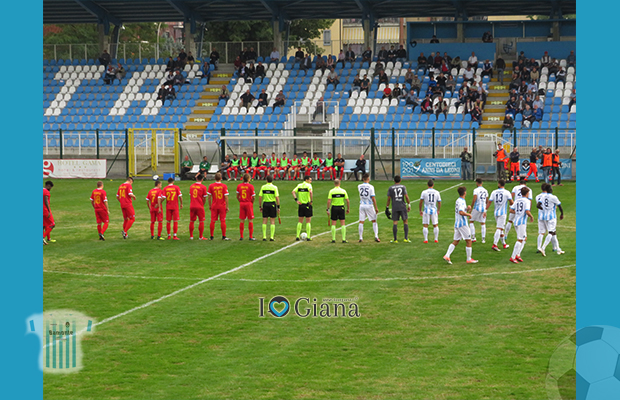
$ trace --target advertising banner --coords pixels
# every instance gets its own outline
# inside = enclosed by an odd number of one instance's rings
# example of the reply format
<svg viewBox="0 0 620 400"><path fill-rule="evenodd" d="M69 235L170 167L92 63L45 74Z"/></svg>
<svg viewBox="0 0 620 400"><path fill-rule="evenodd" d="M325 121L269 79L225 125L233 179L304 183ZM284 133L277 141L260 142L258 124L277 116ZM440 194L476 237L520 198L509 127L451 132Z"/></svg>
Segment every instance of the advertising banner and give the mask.
<svg viewBox="0 0 620 400"><path fill-rule="evenodd" d="M45 159L43 162L43 178L85 178L102 179L106 178L106 167L107 163L105 159Z"/></svg>
<svg viewBox="0 0 620 400"><path fill-rule="evenodd" d="M450 178L459 179L461 175L461 158L437 159L405 158L401 160L401 178Z"/></svg>

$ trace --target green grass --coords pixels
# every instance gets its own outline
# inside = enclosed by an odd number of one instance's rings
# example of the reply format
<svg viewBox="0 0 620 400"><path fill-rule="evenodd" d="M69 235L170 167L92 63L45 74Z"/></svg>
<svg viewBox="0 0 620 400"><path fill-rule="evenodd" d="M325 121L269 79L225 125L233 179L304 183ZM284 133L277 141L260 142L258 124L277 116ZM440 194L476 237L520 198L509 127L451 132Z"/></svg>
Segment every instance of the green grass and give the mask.
<svg viewBox="0 0 620 400"><path fill-rule="evenodd" d="M547 363L558 342L575 330L575 267L509 274L525 270L575 265L575 183L553 189L562 202L566 216L558 227L559 241L566 254L559 256L549 250L546 259L536 253L537 223L528 225L529 239L521 256L526 262L516 265L508 262L512 248L498 253L490 250L495 222L490 216L486 244L474 243L473 254L481 263L466 265L464 242L452 254L453 266L441 260L453 235L455 188L442 193L444 210L440 215L440 243L422 244L421 217L415 212L410 213L410 243L389 244L392 224L383 214L379 217L381 244L372 242L372 227L366 222L364 243L357 243L357 225L348 228L348 244L332 243L328 233L298 244L265 259L98 326L94 334L83 337L84 370L70 375L44 374L45 398L260 399L402 399L419 398L450 399L546 399L545 378ZM228 225L230 241L188 241L189 209L181 210L180 241L151 241L145 195L152 186L151 180L135 182L137 220L125 241L121 237L121 212L114 195L121 181L105 181L113 215L105 242L98 241L94 215L88 198L95 182L86 180L56 181L52 194L52 207L57 226L52 235L58 242L44 247L44 269L83 274L122 275L118 277L44 273L44 309L72 308L101 321L294 243L297 209L290 193L295 183L277 181L282 199L282 225L276 225L276 242L238 242L238 204L232 195ZM300 318L290 313L285 318L258 317L258 297L270 299L278 294L290 299L335 297L358 298L360 318ZM315 182L315 212L313 236L328 231L324 206L330 182ZM352 201L347 223L357 220L358 199L355 182L344 182ZM374 182L380 210L384 210L389 182ZM406 182L412 201L426 187L424 182ZM443 191L458 181L437 181L436 188ZM181 182L181 189L187 197L189 182ZM467 199L470 203L474 184L469 183ZM261 222L257 217L256 236L261 236ZM507 241L513 246L516 234L512 230ZM144 279L139 277L168 277L181 279ZM489 181L485 186L490 192L496 185ZM237 182L229 182L232 193Z"/></svg>

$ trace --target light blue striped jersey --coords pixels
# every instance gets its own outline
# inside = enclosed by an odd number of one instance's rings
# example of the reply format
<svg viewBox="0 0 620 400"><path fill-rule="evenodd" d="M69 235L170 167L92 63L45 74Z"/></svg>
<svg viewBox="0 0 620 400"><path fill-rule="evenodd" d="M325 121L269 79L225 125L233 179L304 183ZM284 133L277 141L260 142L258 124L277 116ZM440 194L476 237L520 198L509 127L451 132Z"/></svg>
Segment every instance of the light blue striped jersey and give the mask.
<svg viewBox="0 0 620 400"><path fill-rule="evenodd" d="M557 218L556 211L556 207L561 204L561 203L557 196L549 193L540 193L536 198L536 204L541 203L542 205L542 211L540 208L538 211L538 220L547 221L553 220Z"/></svg>
<svg viewBox="0 0 620 400"><path fill-rule="evenodd" d="M468 226L468 221L467 217L459 214L460 210L461 211L467 212L467 205L465 199L464 199L460 197L456 200L455 207L455 228L465 227Z"/></svg>
<svg viewBox="0 0 620 400"><path fill-rule="evenodd" d="M514 225L518 226L527 224L528 214L527 216L526 211L529 211L531 206L531 201L526 198L522 197L516 201L511 207L511 209L515 210Z"/></svg>
<svg viewBox="0 0 620 400"><path fill-rule="evenodd" d="M423 212L427 214L437 214L437 203L441 202L441 197L440 192L433 188L428 188L422 192L420 197L420 201L423 201L423 205L424 207Z"/></svg>
<svg viewBox="0 0 620 400"><path fill-rule="evenodd" d="M526 187L526 185L519 184L512 189L512 193L514 194L514 199L515 201L521 198L522 198L521 189L524 187ZM528 193L528 199L531 201L533 197L532 195L532 191L530 188L530 190Z"/></svg>
<svg viewBox="0 0 620 400"><path fill-rule="evenodd" d="M497 216L507 215L507 205L512 198L510 192L504 188L498 188L492 192L489 198L489 201L493 202L495 211L494 210L494 214L497 218Z"/></svg>
<svg viewBox="0 0 620 400"><path fill-rule="evenodd" d="M358 190L360 197L360 207L367 206L372 206L373 204L372 198L375 197L375 191L373 186L369 183L363 183L358 185Z"/></svg>
<svg viewBox="0 0 620 400"><path fill-rule="evenodd" d="M473 194L476 198L476 202L474 205L474 210L481 212L484 212L486 208L486 203L489 196L488 192L484 187L480 186L481 187L477 187L473 190Z"/></svg>

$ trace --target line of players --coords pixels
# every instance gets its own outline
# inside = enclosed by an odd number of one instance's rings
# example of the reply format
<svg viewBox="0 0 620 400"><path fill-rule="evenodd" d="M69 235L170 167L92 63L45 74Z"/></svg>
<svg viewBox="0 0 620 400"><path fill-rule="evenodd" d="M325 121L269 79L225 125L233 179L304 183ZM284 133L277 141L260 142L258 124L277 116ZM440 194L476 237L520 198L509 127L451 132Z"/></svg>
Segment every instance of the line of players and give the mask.
<svg viewBox="0 0 620 400"><path fill-rule="evenodd" d="M334 159L331 151L324 160L319 158L317 153L314 153L312 157L308 157L308 153L304 151L300 159L295 153L292 158L288 158L285 151L279 159L273 151L270 158L263 152L259 158L257 152L253 152L252 156L249 158L247 152L243 152L242 157L238 158L236 154L233 155L232 159L227 155L224 162L221 164L220 173L226 173L228 180L236 180L246 172L250 174L252 180L257 178L265 180L269 174L275 179L284 180L287 176L289 180L295 180L302 177L309 176L312 172L316 172L317 179L324 180L327 172L331 180L343 179L345 161L339 152Z"/></svg>

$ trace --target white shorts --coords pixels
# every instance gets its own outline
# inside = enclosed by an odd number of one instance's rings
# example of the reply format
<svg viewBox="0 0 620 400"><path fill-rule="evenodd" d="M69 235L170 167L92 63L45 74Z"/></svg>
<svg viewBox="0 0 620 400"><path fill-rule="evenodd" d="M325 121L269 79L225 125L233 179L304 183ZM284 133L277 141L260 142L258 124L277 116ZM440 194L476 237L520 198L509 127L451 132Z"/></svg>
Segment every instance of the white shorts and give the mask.
<svg viewBox="0 0 620 400"><path fill-rule="evenodd" d="M377 219L377 215L375 211L373 206L363 206L359 208L359 221L362 222L366 220L366 218L370 221L374 221Z"/></svg>
<svg viewBox="0 0 620 400"><path fill-rule="evenodd" d="M514 219L514 218L516 214L512 213L509 213L509 215L508 222L513 223Z"/></svg>
<svg viewBox="0 0 620 400"><path fill-rule="evenodd" d="M538 220L539 235L540 234L544 234L547 232L554 232L556 229L557 219L553 219L551 220Z"/></svg>
<svg viewBox="0 0 620 400"><path fill-rule="evenodd" d="M496 222L496 228L499 228L504 229L506 224L506 214L498 216L495 216Z"/></svg>
<svg viewBox="0 0 620 400"><path fill-rule="evenodd" d="M471 234L470 230L468 226L463 226L465 227L454 228L454 239L452 240L470 240L471 238Z"/></svg>
<svg viewBox="0 0 620 400"><path fill-rule="evenodd" d="M422 218L423 225L429 225L427 224L437 225L438 223L438 213L432 214L423 213Z"/></svg>
<svg viewBox="0 0 620 400"><path fill-rule="evenodd" d="M478 210L473 210L471 213L472 217L470 218L470 222L475 222L486 223L486 217L482 216L484 215L484 212L476 211Z"/></svg>
<svg viewBox="0 0 620 400"><path fill-rule="evenodd" d="M517 236L517 239L520 240L525 240L527 237L527 225L525 224L521 224L523 225L514 225Z"/></svg>

